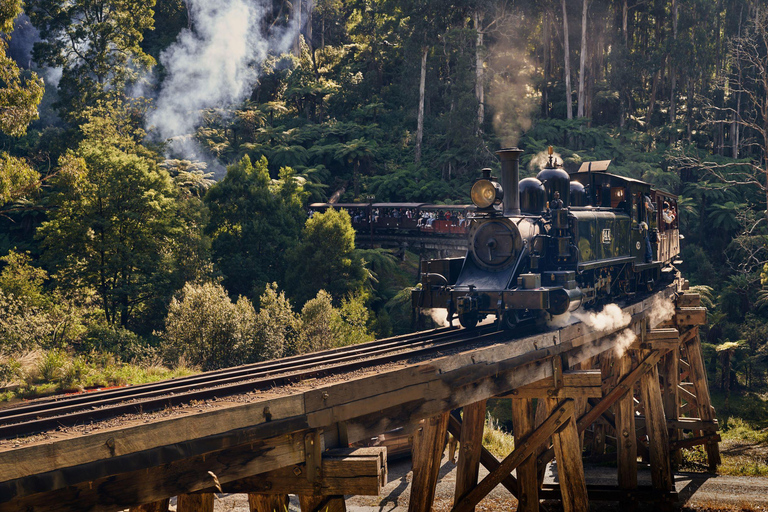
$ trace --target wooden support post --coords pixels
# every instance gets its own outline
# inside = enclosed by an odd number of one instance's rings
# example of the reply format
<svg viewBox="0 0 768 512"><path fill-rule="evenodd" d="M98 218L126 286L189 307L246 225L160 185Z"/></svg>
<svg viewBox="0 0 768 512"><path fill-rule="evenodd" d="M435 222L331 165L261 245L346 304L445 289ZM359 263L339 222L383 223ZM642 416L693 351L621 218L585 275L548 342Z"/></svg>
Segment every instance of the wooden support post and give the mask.
<svg viewBox="0 0 768 512"><path fill-rule="evenodd" d="M660 366L660 371L663 377L664 385L662 392L663 401L665 416L669 425L669 421L675 421L679 419L680 401L678 389L679 389L679 350L675 349L668 352L662 359ZM680 439L680 430L672 426L668 426L668 438L671 444ZM672 454L672 460L673 468L677 468L682 462L681 451L675 450Z"/></svg>
<svg viewBox="0 0 768 512"><path fill-rule="evenodd" d="M653 365L653 367L641 376L641 391L645 409L646 427L649 444L649 454L651 469L652 484L654 488L664 491L673 491L673 482L669 452L669 441L663 403L659 381L659 374L657 365Z"/></svg>
<svg viewBox="0 0 768 512"><path fill-rule="evenodd" d="M513 470L534 453L537 447L549 437L556 434L557 430L574 422L574 405L572 399L567 399L560 404L556 404L552 413L539 427L528 436L517 441L515 448L499 465L495 470L490 473L459 502L454 504L452 512L469 512ZM574 430L573 435L574 442L578 443L578 437ZM566 508L566 512L573 509Z"/></svg>
<svg viewBox="0 0 768 512"><path fill-rule="evenodd" d="M284 512L288 510L289 498L288 494L276 495L249 493L248 496L249 508L250 512Z"/></svg>
<svg viewBox="0 0 768 512"><path fill-rule="evenodd" d="M177 498L177 512L214 512L214 493L200 493L198 494L193 494L179 495Z"/></svg>
<svg viewBox="0 0 768 512"><path fill-rule="evenodd" d="M412 463L413 467L413 474L412 485L409 503L409 512L415 512L420 511L427 512L431 510L443 452L449 417L449 412L425 420L421 429L414 434Z"/></svg>
<svg viewBox="0 0 768 512"><path fill-rule="evenodd" d="M711 402L703 359L700 338L698 334L687 344L686 348L690 367L691 379L694 385L695 393L699 408L699 416L702 420L711 421L715 420L715 413L711 406ZM710 441L705 446L706 451L710 468L713 469L721 463L719 447L716 441Z"/></svg>
<svg viewBox="0 0 768 512"><path fill-rule="evenodd" d="M480 462L489 472L493 472L500 464L493 454L492 454L485 448L481 446L481 453ZM519 493L519 484L516 478L508 473L500 483L516 498ZM451 434L456 437L461 437L462 426L460 420L452 413L449 419L448 429Z"/></svg>
<svg viewBox="0 0 768 512"><path fill-rule="evenodd" d="M164 499L152 503L146 504L136 507L130 508L128 512L168 512L169 503L169 499Z"/></svg>
<svg viewBox="0 0 768 512"><path fill-rule="evenodd" d="M581 445L579 441L579 433L575 417L569 417L561 430L552 436L557 464L558 476L562 497L564 512L580 512L589 510L585 477L582 459ZM555 411L563 406L555 399L547 399L547 406L550 411Z"/></svg>
<svg viewBox="0 0 768 512"><path fill-rule="evenodd" d="M325 496L303 495L299 495L300 506L301 512L346 512L344 496ZM276 512L284 512L288 509L283 509Z"/></svg>
<svg viewBox="0 0 768 512"><path fill-rule="evenodd" d="M457 503L477 484L482 450L482 440L485 423L486 401L482 400L464 407L462 425L460 437L460 449L457 468L454 502Z"/></svg>
<svg viewBox="0 0 768 512"><path fill-rule="evenodd" d="M618 479L619 487L623 489L637 489L637 445L634 420L635 414L633 393L629 392L616 401L616 411L615 420L616 424ZM620 380L630 373L632 366L631 355L624 353L621 357L616 360L617 370Z"/></svg>
<svg viewBox="0 0 768 512"><path fill-rule="evenodd" d="M537 466L538 449L532 455L524 460L517 469L517 473L520 491L518 497L518 512L538 512L539 508ZM512 399L512 418L516 445L522 439L530 435L534 430L534 412L532 399Z"/></svg>

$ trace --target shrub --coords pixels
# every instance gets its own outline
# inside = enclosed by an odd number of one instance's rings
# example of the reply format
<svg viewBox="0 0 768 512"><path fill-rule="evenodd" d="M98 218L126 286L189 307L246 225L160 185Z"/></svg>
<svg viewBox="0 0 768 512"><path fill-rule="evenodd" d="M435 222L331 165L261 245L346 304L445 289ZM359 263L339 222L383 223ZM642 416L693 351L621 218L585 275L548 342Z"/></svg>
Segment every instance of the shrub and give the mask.
<svg viewBox="0 0 768 512"><path fill-rule="evenodd" d="M256 322L256 313L248 298L240 297L235 304L230 299L221 284L206 282L204 283L187 283L178 295L171 302L166 320L163 349L167 362L176 362L182 359L205 370L220 368L239 364L243 362L251 344Z"/></svg>

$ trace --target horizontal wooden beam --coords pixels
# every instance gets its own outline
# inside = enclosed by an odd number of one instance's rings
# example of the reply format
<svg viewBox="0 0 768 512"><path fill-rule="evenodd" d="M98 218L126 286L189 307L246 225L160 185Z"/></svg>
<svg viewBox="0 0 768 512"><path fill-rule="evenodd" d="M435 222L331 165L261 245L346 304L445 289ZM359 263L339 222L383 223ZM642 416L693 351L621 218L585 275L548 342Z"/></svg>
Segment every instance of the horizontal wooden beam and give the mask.
<svg viewBox="0 0 768 512"><path fill-rule="evenodd" d="M707 317L707 309L703 307L687 307L683 308L677 308L675 311L675 323L677 327L696 326L706 325Z"/></svg>
<svg viewBox="0 0 768 512"><path fill-rule="evenodd" d="M609 501L642 503L649 502L670 502L675 503L679 500L677 491L662 492L650 486L640 486L634 489L622 489L614 486L587 484L587 492L590 501ZM561 499L561 493L559 484L543 484L542 488L539 492L542 499Z"/></svg>
<svg viewBox="0 0 768 512"><path fill-rule="evenodd" d="M304 431L288 435L284 434L273 438L258 441L219 452L212 456L203 455L176 462L154 466L144 469L101 478L52 491L35 494L12 500L3 500L2 512L26 512L32 510L44 510L48 512L58 512L71 511L90 512L125 509L166 498L209 488L217 481L223 485L235 480L304 462Z"/></svg>
<svg viewBox="0 0 768 512"><path fill-rule="evenodd" d="M676 302L677 307L681 308L690 307L699 307L701 304L701 298L700 294L691 292L687 292L679 295Z"/></svg>
<svg viewBox="0 0 768 512"><path fill-rule="evenodd" d="M671 442L669 446L670 452L684 448L690 448L694 446L721 442L721 435L716 433L703 436L689 438Z"/></svg>
<svg viewBox="0 0 768 512"><path fill-rule="evenodd" d="M549 377L515 389L499 398L587 398L602 397L602 383L600 370L573 370L562 373L562 386L557 388L553 377Z"/></svg>
<svg viewBox="0 0 768 512"><path fill-rule="evenodd" d="M703 420L699 418L680 418L676 420L668 420L666 421L668 428L693 431L700 430L702 431L713 432L718 430L718 424L717 420L709 421ZM636 416L635 421L638 428L642 428L645 427L645 416Z"/></svg>

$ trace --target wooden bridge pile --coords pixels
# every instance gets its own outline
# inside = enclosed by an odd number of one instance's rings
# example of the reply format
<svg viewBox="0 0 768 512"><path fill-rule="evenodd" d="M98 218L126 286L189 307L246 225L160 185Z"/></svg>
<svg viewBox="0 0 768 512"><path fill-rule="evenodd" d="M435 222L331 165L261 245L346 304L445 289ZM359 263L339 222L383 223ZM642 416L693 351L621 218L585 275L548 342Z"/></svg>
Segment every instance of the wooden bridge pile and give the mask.
<svg viewBox="0 0 768 512"><path fill-rule="evenodd" d="M413 475L409 510L431 510L448 431L460 442L453 511L471 511L496 485L504 485L518 500L522 511L538 510L541 498L559 498L567 511L586 510L589 499L674 501L673 470L682 448L704 444L710 465L719 464L717 424L710 402L698 331L707 318L697 295L683 291L677 283L624 310L632 318L630 324L594 333L582 322L554 331L354 376L333 382L308 382L272 396L252 396L212 411L189 413L146 424L140 421L79 436L53 434L35 443L0 448L0 501L2 510L103 510L166 511L169 497L178 496L178 512L212 510L215 491L248 493L251 511L284 510L288 494L299 494L302 511L344 511L344 494L378 495L387 481L385 448L348 448L352 444L401 427L412 436ZM481 446L488 398L511 399L516 442L514 451L500 461ZM617 459L618 487L586 486L582 454ZM676 300L673 318L651 327L650 317L660 300ZM651 463L652 487L637 487L638 457ZM543 486L544 469L555 458L559 484ZM478 482L480 464L490 472Z"/></svg>

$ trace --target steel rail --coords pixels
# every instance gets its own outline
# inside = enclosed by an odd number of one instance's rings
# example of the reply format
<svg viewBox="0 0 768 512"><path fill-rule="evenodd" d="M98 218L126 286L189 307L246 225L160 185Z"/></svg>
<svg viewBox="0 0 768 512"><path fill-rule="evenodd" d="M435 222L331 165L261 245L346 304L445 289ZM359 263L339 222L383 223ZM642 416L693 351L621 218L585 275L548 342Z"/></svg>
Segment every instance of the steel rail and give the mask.
<svg viewBox="0 0 768 512"><path fill-rule="evenodd" d="M331 356L326 352L315 353L312 358L301 358L281 371L270 370L259 373L228 375L216 371L213 379L193 383L187 380L179 385L173 381L165 381L173 387L142 388L143 392L126 396L105 396L108 392L97 392L89 395L95 399L87 402L71 404L61 401L48 402L49 407L3 417L3 423L0 427L0 438L34 434L59 427L75 426L124 414L149 412L198 400L205 400L267 389L304 380L407 359L456 348L475 342L491 341L501 336L501 332L491 326L477 331L454 330L439 333L432 337L419 335L378 346L372 341L364 352L335 350ZM7 412L21 412L16 408Z"/></svg>
<svg viewBox="0 0 768 512"><path fill-rule="evenodd" d="M121 397L125 399L150 391L161 389L170 390L193 383L205 384L218 378L233 377L240 375L258 375L262 373L285 371L293 365L303 362L321 362L327 360L329 356L341 354L357 354L362 358L370 351L398 344L413 343L427 339L437 340L456 336L460 329L448 327L419 333L382 339L361 344L342 347L284 358L206 372L190 376L139 385L73 395L60 396L37 400L33 402L0 409L0 422L7 418L21 414L47 410L59 405L86 404L112 397Z"/></svg>

